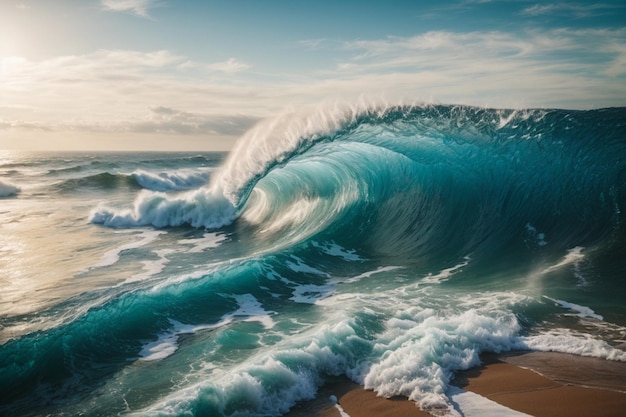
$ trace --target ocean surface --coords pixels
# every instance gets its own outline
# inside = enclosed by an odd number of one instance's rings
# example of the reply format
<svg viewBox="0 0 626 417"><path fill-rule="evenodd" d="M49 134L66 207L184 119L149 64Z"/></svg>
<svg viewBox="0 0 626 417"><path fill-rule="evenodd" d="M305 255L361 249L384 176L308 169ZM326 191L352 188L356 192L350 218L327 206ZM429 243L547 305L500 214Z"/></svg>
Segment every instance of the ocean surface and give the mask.
<svg viewBox="0 0 626 417"><path fill-rule="evenodd" d="M450 402L455 372L477 365L480 353L516 350L556 351L626 362L626 108L581 111L559 110L496 110L456 105L326 107L264 120L242 136L230 153L0 153L0 415L14 416L280 416L298 401L313 398L324 381L340 374L384 396L404 395L425 408L448 408L450 415L460 415Z"/></svg>

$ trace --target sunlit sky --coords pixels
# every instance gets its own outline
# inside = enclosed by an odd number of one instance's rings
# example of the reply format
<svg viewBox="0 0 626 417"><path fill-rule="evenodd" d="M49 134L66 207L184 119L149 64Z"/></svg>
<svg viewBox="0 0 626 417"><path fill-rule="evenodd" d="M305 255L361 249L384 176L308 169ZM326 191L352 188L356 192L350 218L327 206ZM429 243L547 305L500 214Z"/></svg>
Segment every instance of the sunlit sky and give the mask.
<svg viewBox="0 0 626 417"><path fill-rule="evenodd" d="M239 136L261 118L319 103L376 100L474 105L492 107L551 107L583 109L626 105L626 7L622 1L576 2L542 2L519 0L458 0L454 1L280 0L0 0L0 149L91 150L228 150Z"/></svg>

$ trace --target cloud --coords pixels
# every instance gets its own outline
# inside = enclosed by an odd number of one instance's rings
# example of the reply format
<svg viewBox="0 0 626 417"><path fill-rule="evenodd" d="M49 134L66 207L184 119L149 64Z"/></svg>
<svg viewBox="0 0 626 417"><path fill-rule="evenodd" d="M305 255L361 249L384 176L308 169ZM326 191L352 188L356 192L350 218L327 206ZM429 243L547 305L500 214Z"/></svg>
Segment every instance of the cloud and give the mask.
<svg viewBox="0 0 626 417"><path fill-rule="evenodd" d="M463 79L476 74L520 74L520 68L534 73L543 72L553 74L561 73L565 79L578 67L580 73L602 76L607 68L617 61L621 61L623 50L622 45L626 44L626 29L594 29L580 30L560 29L547 31L533 30L520 35L502 32L476 32L462 33L439 31L429 32L412 37L391 37L379 40L347 42L344 47L356 52L350 60L342 62L339 69L347 69L352 72L368 72L393 71L408 72L434 70L442 74L453 74Z"/></svg>
<svg viewBox="0 0 626 417"><path fill-rule="evenodd" d="M596 3L592 4L568 3L552 3L548 4L536 4L523 10L522 14L531 16L554 15L571 15L579 18L591 16L609 12L609 11L618 7L615 5Z"/></svg>
<svg viewBox="0 0 626 417"><path fill-rule="evenodd" d="M158 0L101 0L101 3L104 10L116 12L128 12L143 18L150 18L149 10L162 5L162 2Z"/></svg>
<svg viewBox="0 0 626 417"><path fill-rule="evenodd" d="M289 92L294 96L323 98L328 95L351 98L361 93L403 98L410 101L419 100L504 107L543 107L584 108L610 106L623 106L626 95L626 85L619 77L624 76L626 35L626 28L616 29L586 29L530 30L520 33L493 31L480 31L463 33L446 31L432 31L409 37L394 37L346 42L341 51L344 57L333 70L320 71L307 85L294 86Z"/></svg>
<svg viewBox="0 0 626 417"><path fill-rule="evenodd" d="M238 135L257 120L261 112L250 99L250 89L243 90L232 83L234 74L247 66L233 59L214 69L210 64L192 62L188 58L165 51L144 52L123 50L100 50L89 54L62 56L40 61L33 61L18 57L0 58L0 65L3 82L0 86L0 108L6 109L1 116L3 129L45 129L57 131L107 131L118 132ZM190 73L188 67L197 70ZM152 109L146 114L145 108ZM258 88L254 94L264 89Z"/></svg>
<svg viewBox="0 0 626 417"><path fill-rule="evenodd" d="M208 65L208 69L209 68L216 71L227 73L233 73L243 71L251 67L247 64L240 62L234 58L231 58L226 61L212 64Z"/></svg>
<svg viewBox="0 0 626 417"><path fill-rule="evenodd" d="M457 32L432 31L411 36L337 42L313 42L320 56L333 56L306 70L285 67L279 74L246 71L250 66L234 58L218 63L198 62L166 50L147 52L124 50L99 50L85 55L70 55L35 61L16 57L0 57L0 127L5 135L21 131L47 135L45 131L117 133L147 137L151 134L176 135L180 138L205 137L235 138L263 117L275 114L290 106L308 105L330 100L351 101L363 96L396 99L505 107L546 107L579 108L623 106L626 95L626 28L615 29L535 29L517 33L494 31Z"/></svg>
<svg viewBox="0 0 626 417"><path fill-rule="evenodd" d="M48 126L36 123L26 122L22 120L4 120L0 119L0 130L17 129L33 130L48 131L53 130Z"/></svg>
<svg viewBox="0 0 626 417"><path fill-rule="evenodd" d="M302 40L297 42L298 46L302 47L309 50L317 50L322 48L325 44L329 43L328 39L322 38L318 38L316 39L310 39Z"/></svg>
<svg viewBox="0 0 626 417"><path fill-rule="evenodd" d="M163 106L149 107L148 113L143 116L104 122L79 120L75 121L66 121L53 124L32 123L19 120L0 120L0 130L23 130L93 132L126 133L162 134L195 135L240 136L261 119L257 117L240 114L207 114L187 112Z"/></svg>
<svg viewBox="0 0 626 417"><path fill-rule="evenodd" d="M139 121L132 121L120 125L119 128L132 132L149 133L155 132L162 133L191 134L207 134L233 136L239 136L247 130L253 125L258 122L259 118L240 114L206 114L187 112L163 106L157 106L149 108L150 112L146 119Z"/></svg>

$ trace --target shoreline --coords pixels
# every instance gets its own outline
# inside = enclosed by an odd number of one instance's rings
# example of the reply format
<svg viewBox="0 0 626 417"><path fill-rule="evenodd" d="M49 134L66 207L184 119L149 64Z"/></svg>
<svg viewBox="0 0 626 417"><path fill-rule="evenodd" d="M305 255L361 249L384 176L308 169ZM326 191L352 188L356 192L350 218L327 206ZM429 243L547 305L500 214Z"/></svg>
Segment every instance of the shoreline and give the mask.
<svg viewBox="0 0 626 417"><path fill-rule="evenodd" d="M497 354L486 354L481 356L482 365L459 373L452 383L455 392L467 394L477 406L507 407L512 415L528 415L538 417L615 417L623 415L626 408L626 363L553 352L516 352ZM420 409L415 403L403 397L386 398L378 397L374 391L367 390L345 377L336 377L320 388L315 399L297 403L285 417L426 417L434 415ZM456 393L451 402L469 417L480 415L478 409L457 400ZM500 415L495 410L492 415ZM336 396L337 404L333 400Z"/></svg>

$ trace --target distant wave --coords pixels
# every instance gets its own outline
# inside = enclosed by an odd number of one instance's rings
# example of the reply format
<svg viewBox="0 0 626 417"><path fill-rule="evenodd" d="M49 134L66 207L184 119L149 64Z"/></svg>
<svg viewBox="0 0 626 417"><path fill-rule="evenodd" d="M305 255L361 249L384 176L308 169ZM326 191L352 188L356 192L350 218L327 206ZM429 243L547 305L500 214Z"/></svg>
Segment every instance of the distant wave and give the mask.
<svg viewBox="0 0 626 417"><path fill-rule="evenodd" d="M112 189L117 188L122 186L127 187L133 187L140 188L136 181L132 176L125 174L117 174L106 172L103 172L81 177L65 179L59 182L56 187L62 192L72 192L80 188Z"/></svg>
<svg viewBox="0 0 626 417"><path fill-rule="evenodd" d="M83 187L101 189L112 189L120 187L141 188L153 191L173 191L188 190L200 187L209 181L210 172L206 171L199 171L185 170L170 172L155 173L142 170L138 170L130 174L102 172L81 177L65 179L57 183L57 188L63 192L72 192L79 188Z"/></svg>
<svg viewBox="0 0 626 417"><path fill-rule="evenodd" d="M13 196L17 195L21 190L20 188L8 182L0 181L0 198L12 197Z"/></svg>
<svg viewBox="0 0 626 417"><path fill-rule="evenodd" d="M162 191L185 190L197 188L204 185L208 182L210 173L206 171L191 170L155 173L142 170L135 171L132 176L141 187L155 191Z"/></svg>

